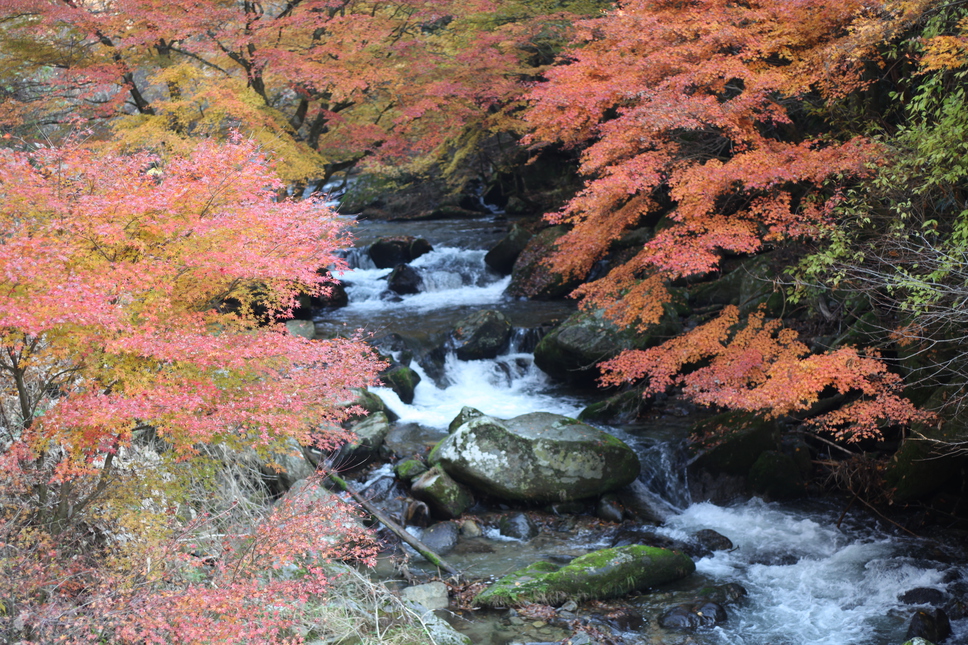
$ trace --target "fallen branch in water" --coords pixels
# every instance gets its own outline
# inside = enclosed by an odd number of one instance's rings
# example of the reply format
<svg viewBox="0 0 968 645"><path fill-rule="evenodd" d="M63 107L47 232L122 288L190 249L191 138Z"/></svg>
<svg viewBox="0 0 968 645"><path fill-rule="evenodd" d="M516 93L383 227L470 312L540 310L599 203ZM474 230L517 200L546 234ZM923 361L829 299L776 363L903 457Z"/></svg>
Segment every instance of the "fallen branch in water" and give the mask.
<svg viewBox="0 0 968 645"><path fill-rule="evenodd" d="M347 493L368 512L402 540L412 547L427 560L439 568L453 575L459 580L463 579L462 573L447 562L377 508L368 500L357 492L343 479L334 473L328 473L329 477L339 488Z"/></svg>

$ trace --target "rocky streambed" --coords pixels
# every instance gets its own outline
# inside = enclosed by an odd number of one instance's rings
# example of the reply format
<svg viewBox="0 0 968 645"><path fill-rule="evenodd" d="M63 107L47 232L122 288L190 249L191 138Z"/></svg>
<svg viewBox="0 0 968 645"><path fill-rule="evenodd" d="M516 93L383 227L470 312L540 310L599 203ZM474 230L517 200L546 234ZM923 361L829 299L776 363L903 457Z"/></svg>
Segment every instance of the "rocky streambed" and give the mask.
<svg viewBox="0 0 968 645"><path fill-rule="evenodd" d="M808 644L901 643L917 633L947 643L968 643L966 555L957 534L915 538L840 500L808 495L812 447L783 435L776 426L737 417L704 418L675 400L659 401L643 421L623 423L642 410L636 393L607 398L586 387L590 363L644 340L628 336L593 315L576 314L570 302L523 300L515 296L517 276L502 275L511 262L495 260L495 250L512 243L507 224L484 218L472 221L362 224L358 249L346 252L354 269L345 276L345 306L317 309L309 334L330 335L363 327L392 362L382 387L360 397L370 416L354 424L360 441L344 448L335 460L362 493L465 574L460 584L388 535L388 554L375 575L449 620L474 643L609 643ZM711 425L735 430L735 441L685 451L686 435ZM745 302L768 301L772 292L737 283L734 294ZM528 281L548 281L548 277L531 271ZM707 299L733 298L716 290ZM451 586L433 583L438 575ZM387 246L390 260L379 258Z"/></svg>

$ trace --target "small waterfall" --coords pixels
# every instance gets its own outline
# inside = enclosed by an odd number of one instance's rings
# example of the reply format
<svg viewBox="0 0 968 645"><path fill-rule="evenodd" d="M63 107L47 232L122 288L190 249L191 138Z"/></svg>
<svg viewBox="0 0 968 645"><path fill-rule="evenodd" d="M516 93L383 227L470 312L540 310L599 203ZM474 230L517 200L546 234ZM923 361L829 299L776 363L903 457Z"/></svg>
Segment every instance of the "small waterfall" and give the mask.
<svg viewBox="0 0 968 645"><path fill-rule="evenodd" d="M916 588L936 589L950 598L968 597L968 577L962 545L940 547L927 541L895 535L855 508L838 527L842 503L810 500L782 504L753 499L722 506L690 499L687 473L688 457L681 439L694 418L662 417L646 426L613 432L639 452L643 474L632 488L636 498L662 525L655 530L677 540L689 541L699 529L713 529L730 539L736 548L697 559L697 577L704 584L739 583L750 593L744 601L728 607L728 622L669 642L709 645L899 645L916 607L902 603L899 596ZM446 345L447 330L474 309L495 308L516 314L518 328L506 353L493 360L459 361L451 350L443 358L442 376L436 384L416 362L410 365L422 377L412 404L406 405L388 387L374 389L400 418L397 427L415 426L439 436L464 405L503 419L542 410L576 417L588 401L569 395L534 366L532 352L545 331L544 322L569 314L543 310L547 303L511 301L502 295L510 279L496 276L484 266L482 248L459 248L468 238L466 220L447 228L447 223L425 222L402 231L364 230L372 237L403 232L429 238L435 233L446 234L446 245L432 239L435 249L411 263L423 279L423 292L404 296L389 293L385 279L390 270L375 269L364 248L345 252L352 270L344 275L351 303L345 308L327 311L320 324L372 330L380 335L396 331L424 352ZM945 645L968 645L968 620L953 620L954 633ZM491 224L476 222L479 247L491 232ZM521 549L522 566L545 556ZM362 223L359 228L388 224Z"/></svg>
<svg viewBox="0 0 968 645"><path fill-rule="evenodd" d="M447 384L439 388L416 363L410 365L423 379L416 387L414 401L409 405L403 403L395 393L387 388L374 388L394 413L400 416L400 423L414 423L433 428L445 428L464 406L475 407L486 414L500 418L508 418L536 411L546 411L576 417L584 405L581 401L555 393L554 385L543 372L533 365L532 355L523 353L507 353L492 360L460 361L453 352L447 352L444 368Z"/></svg>

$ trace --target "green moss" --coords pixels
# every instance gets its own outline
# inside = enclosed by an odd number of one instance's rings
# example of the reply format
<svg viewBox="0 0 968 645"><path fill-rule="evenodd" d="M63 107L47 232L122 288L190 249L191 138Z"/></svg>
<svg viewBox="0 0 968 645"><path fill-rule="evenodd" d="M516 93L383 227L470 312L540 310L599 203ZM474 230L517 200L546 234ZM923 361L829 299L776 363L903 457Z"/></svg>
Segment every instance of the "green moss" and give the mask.
<svg viewBox="0 0 968 645"><path fill-rule="evenodd" d="M503 578L473 600L475 604L483 606L507 606L534 602L555 603L568 599L578 600L616 597L637 590L641 591L688 576L696 569L691 559L680 553L665 549L640 545L633 545L602 550L587 554L558 569L548 563L539 562Z"/></svg>
<svg viewBox="0 0 968 645"><path fill-rule="evenodd" d="M399 463L394 467L394 471L398 478L405 481L411 481L428 471L427 466L422 462L416 459L410 459Z"/></svg>

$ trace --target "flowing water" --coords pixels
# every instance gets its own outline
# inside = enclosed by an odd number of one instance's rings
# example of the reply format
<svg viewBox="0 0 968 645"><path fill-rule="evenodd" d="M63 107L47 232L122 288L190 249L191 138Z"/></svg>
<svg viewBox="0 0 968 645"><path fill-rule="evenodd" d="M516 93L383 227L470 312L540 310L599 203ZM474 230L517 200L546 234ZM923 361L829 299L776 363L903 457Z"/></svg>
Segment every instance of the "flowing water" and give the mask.
<svg viewBox="0 0 968 645"><path fill-rule="evenodd" d="M698 643L712 645L900 645L916 607L898 600L905 592L920 588L939 590L951 599L968 597L968 559L961 543L953 539L935 541L904 536L859 511L848 512L838 526L843 504L827 500L780 504L753 499L726 506L691 502L679 445L690 419L671 417L644 426L610 429L639 452L644 474L634 486L645 504L664 520L658 531L673 539L688 540L697 530L712 529L731 539L735 548L697 560L697 574L677 587L683 589L734 582L746 587L748 597L727 609L729 620L718 627L685 636L640 626L616 628L629 643ZM344 275L351 303L345 308L325 312L316 322L321 333L362 328L377 338L396 332L424 351L447 344L447 334L457 320L477 309L499 309L519 330L508 352L494 360L460 361L449 351L435 380L416 362L412 366L422 377L412 404L404 404L389 388L375 389L399 418L394 433L400 446L425 446L443 436L449 423L465 405L496 417L509 417L540 410L575 416L595 395L568 390L553 382L532 364L533 329L567 316L575 307L569 302L542 303L513 300L503 295L508 281L484 268L483 253L503 235L504 226L488 218L467 222L363 223L357 228L358 248L346 253L353 270ZM565 521L529 543L490 541L491 553L468 553L458 564L473 576L499 576L544 557L575 555L608 545L607 534ZM387 293L385 278L389 271L376 269L362 250L378 236L404 234L426 237L435 249L412 263L423 279L423 292L407 297ZM477 642L498 645L523 638L468 624L464 628ZM648 620L654 618L663 595L643 595L628 602ZM945 643L968 644L968 619L953 622L954 633ZM530 640L555 640L563 635L545 631Z"/></svg>

